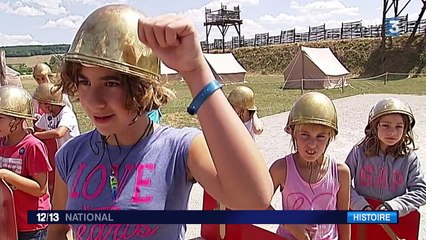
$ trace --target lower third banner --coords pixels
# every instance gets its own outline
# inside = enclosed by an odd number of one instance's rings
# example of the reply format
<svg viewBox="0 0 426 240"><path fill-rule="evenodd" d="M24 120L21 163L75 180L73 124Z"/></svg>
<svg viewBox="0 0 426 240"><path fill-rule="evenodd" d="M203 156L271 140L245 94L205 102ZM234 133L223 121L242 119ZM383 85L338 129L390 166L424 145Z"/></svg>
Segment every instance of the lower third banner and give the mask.
<svg viewBox="0 0 426 240"><path fill-rule="evenodd" d="M397 212L393 211L365 211L361 212L357 211L275 211L271 210L259 211L254 210L246 211L199 211L195 210L179 211L146 211L122 210L102 211L104 210L88 211L83 210L81 211L28 211L28 222L31 224L41 223L54 224L336 224L359 223L373 223L371 224L383 223L390 224L398 222Z"/></svg>

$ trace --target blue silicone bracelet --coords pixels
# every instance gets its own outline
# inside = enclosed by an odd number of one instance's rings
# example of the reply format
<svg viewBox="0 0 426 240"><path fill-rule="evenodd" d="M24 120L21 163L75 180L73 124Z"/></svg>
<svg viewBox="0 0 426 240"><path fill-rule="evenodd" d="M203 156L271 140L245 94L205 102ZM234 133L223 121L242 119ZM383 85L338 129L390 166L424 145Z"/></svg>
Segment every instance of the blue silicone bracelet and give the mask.
<svg viewBox="0 0 426 240"><path fill-rule="evenodd" d="M217 90L221 88L222 86L223 85L216 80L214 80L209 83L198 93L189 106L188 105L187 112L191 115L195 115L200 107L209 96Z"/></svg>

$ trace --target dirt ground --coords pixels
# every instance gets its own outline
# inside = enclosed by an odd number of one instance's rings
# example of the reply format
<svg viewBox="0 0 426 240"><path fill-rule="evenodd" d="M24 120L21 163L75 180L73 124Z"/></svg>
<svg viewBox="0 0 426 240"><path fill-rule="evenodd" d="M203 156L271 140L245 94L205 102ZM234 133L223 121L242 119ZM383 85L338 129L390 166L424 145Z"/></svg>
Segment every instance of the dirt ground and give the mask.
<svg viewBox="0 0 426 240"><path fill-rule="evenodd" d="M424 173L426 173L426 96L377 94L373 95L359 95L335 100L334 102L338 113L338 121L339 133L335 141L331 143L327 151L329 155L335 156L338 161L344 162L347 155L351 149L363 136L363 130L367 121L368 113L374 103L383 98L388 97L397 97L402 99L408 103L411 107L415 116L416 122L414 129L416 137L415 141L416 145L419 149L416 152L421 162L421 166ZM268 167L277 159L290 153L291 149L290 144L290 137L285 133L283 129L287 119L288 112L261 118L264 124L264 133L256 139L257 143L263 154ZM190 198L190 209L198 210L202 208L202 189L198 184L193 187ZM422 207L420 210L422 217L420 228L419 239L426 239L426 221L425 217L426 212L426 208ZM188 225L186 237L188 239L196 238L200 236L200 225ZM281 209L281 197L278 190L273 198L272 205L277 209ZM272 231L276 231L277 225L261 225L261 227Z"/></svg>

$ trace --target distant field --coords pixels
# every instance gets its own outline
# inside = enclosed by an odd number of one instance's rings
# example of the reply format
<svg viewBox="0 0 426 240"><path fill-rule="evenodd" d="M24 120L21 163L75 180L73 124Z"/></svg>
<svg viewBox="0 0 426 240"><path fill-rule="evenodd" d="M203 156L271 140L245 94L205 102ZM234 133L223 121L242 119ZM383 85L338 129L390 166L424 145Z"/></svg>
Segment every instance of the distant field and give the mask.
<svg viewBox="0 0 426 240"><path fill-rule="evenodd" d="M35 55L37 56L25 57L7 57L6 60L6 64L9 65L15 65L24 64L28 67L34 67L36 64L41 62L48 63L52 55Z"/></svg>

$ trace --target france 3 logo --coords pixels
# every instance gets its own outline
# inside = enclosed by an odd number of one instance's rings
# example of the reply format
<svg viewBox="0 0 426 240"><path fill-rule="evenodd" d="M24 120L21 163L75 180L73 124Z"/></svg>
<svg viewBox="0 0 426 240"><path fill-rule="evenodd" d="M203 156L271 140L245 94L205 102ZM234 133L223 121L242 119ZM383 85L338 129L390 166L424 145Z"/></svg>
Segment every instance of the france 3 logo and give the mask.
<svg viewBox="0 0 426 240"><path fill-rule="evenodd" d="M385 35L387 36L394 37L398 37L399 35L399 18L397 17L394 17L390 18L386 18L385 21Z"/></svg>

